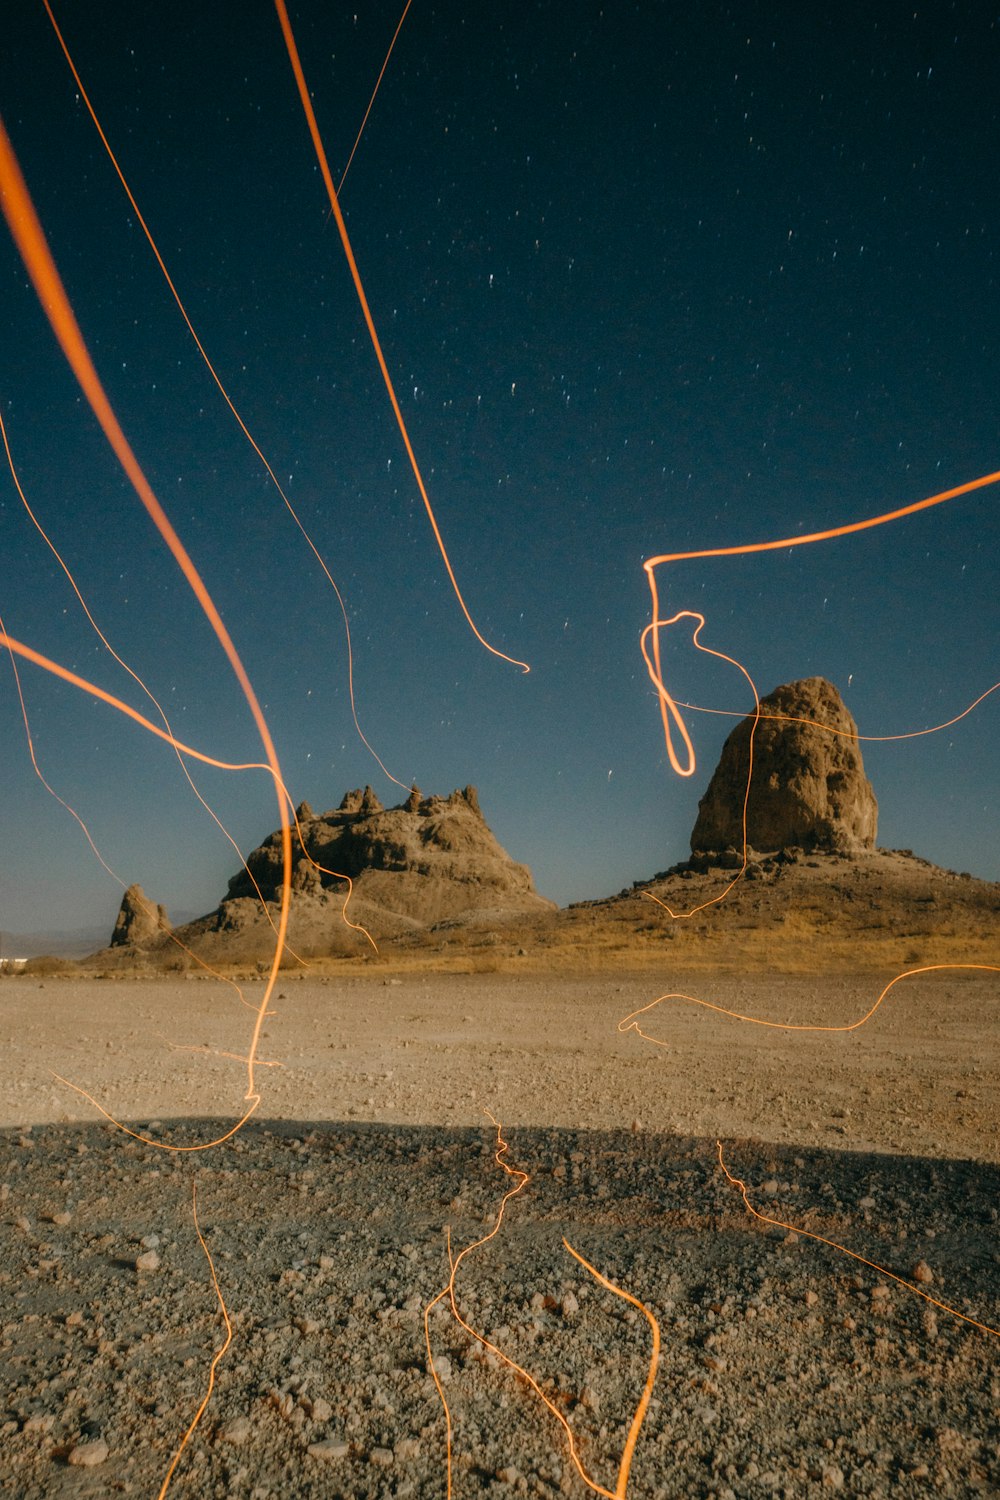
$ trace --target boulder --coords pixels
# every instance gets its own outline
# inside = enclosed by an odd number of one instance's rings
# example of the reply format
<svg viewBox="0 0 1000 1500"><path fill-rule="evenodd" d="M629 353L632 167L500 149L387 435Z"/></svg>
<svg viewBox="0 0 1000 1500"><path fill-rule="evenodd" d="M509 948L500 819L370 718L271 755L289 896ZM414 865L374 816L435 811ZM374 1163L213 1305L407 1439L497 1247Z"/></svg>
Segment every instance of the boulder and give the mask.
<svg viewBox="0 0 1000 1500"><path fill-rule="evenodd" d="M128 946L134 948L144 948L156 945L172 930L166 909L163 905L154 904L145 895L140 884L133 884L125 891L110 941L111 947Z"/></svg>
<svg viewBox="0 0 1000 1500"><path fill-rule="evenodd" d="M877 829L877 801L863 766L855 722L834 686L819 676L779 686L761 700L761 716L753 736L753 771L747 808L746 840L754 849L768 851L794 846L821 852L856 853L874 847ZM719 763L702 800L691 839L692 853L743 846L742 816L754 715L741 721L726 739Z"/></svg>

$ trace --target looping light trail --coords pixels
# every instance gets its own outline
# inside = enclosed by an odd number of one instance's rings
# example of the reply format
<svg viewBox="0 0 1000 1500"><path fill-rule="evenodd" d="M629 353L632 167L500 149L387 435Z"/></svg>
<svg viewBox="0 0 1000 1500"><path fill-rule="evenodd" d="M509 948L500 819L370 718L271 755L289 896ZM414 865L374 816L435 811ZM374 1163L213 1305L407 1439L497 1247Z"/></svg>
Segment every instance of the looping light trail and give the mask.
<svg viewBox="0 0 1000 1500"><path fill-rule="evenodd" d="M673 770L680 776L690 777L696 769L695 752L678 704L664 684L660 648L660 631L685 618L704 619L688 611L681 611L668 619L661 618L656 569L665 564L710 558L742 556L809 545L855 534L891 523L1000 482L999 470L921 500L877 516L807 534L763 542L656 555L643 563L650 592L650 621L641 634L641 647L657 696L667 753ZM672 723L683 743L687 758L683 761L678 757L671 730Z"/></svg>
<svg viewBox="0 0 1000 1500"><path fill-rule="evenodd" d="M470 628L483 647L494 656L520 667L526 673L531 670L528 664L496 648L481 634L465 602L447 551L416 457L363 286L333 182L284 0L275 0L276 9L315 152L365 322L397 424L424 507L456 598Z"/></svg>

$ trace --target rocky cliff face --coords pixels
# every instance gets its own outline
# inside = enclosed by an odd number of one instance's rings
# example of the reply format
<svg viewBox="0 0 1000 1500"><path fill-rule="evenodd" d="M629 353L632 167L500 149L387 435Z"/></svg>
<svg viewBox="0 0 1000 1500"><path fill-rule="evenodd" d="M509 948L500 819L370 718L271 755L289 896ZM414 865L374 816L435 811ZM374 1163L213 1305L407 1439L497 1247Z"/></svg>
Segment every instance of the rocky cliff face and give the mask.
<svg viewBox="0 0 1000 1500"><path fill-rule="evenodd" d="M128 947L139 949L157 946L172 929L165 906L154 903L147 898L140 884L132 884L125 892L110 941L110 947Z"/></svg>
<svg viewBox="0 0 1000 1500"><path fill-rule="evenodd" d="M761 701L761 716L753 740L753 771L747 808L747 842L758 851L796 846L819 851L854 853L875 847L878 802L865 774L854 721L835 688L823 678L815 677L780 686ZM747 717L732 731L725 743L718 766L701 801L691 840L692 852L742 847L742 805L746 790L753 716Z"/></svg>
<svg viewBox="0 0 1000 1500"><path fill-rule="evenodd" d="M486 910L508 915L550 908L550 904L536 893L529 868L512 860L495 838L482 815L475 787L471 786L445 797L424 797L416 787L402 805L385 809L370 788L347 793L338 808L317 815L305 802L297 810L299 833L293 832L293 906L298 924L327 916L339 926L341 906L349 878L354 886L350 908L353 917L386 933L423 927ZM247 857L247 868L234 875L217 916L216 931L238 932L262 919L261 900L271 903L280 900L282 865L280 833L275 832Z"/></svg>

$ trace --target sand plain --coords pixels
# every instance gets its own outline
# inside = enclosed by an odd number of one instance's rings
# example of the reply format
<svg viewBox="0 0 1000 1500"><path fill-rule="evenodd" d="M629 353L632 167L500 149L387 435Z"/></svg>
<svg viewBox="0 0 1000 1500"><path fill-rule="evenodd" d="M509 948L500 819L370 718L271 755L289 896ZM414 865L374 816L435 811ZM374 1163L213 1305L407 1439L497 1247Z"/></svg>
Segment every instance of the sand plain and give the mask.
<svg viewBox="0 0 1000 1500"><path fill-rule="evenodd" d="M563 1249L563 1235L605 1275L640 1298L660 1322L664 1353L627 1488L630 1497L1000 1493L1000 1397L996 1338L907 1290L919 1265L927 1294L992 1327L1000 1326L998 976L944 971L903 980L865 1027L824 1033L763 1029L672 998L640 1018L656 1045L618 1023L665 992L648 974L281 976L261 1038L258 1112L236 1139L207 1153L165 1153L122 1136L60 1074L141 1133L181 1146L206 1142L241 1115L258 980L234 989L202 978L6 979L0 984L0 1318L5 1380L0 1486L21 1496L157 1495L226 1330L190 1207L192 1187L234 1329L210 1403L167 1493L251 1497L445 1495L445 1421L424 1345L423 1308L448 1282L447 1224L455 1249L487 1233L510 1180L497 1168L491 1112L503 1125L511 1163L531 1174L495 1239L463 1262L458 1298L465 1315L536 1376L577 1433L587 1472L613 1495L627 1426L646 1375L650 1335L641 1314L597 1285ZM454 1495L587 1495L557 1421L519 1377L454 1323L444 1303L431 1316L433 1349L454 1422ZM780 1024L845 1026L867 1012L892 974L715 978L671 975L671 989ZM756 1205L785 1227L755 1222L717 1164L716 1137ZM809 1232L849 1247L888 1275L809 1238Z"/></svg>

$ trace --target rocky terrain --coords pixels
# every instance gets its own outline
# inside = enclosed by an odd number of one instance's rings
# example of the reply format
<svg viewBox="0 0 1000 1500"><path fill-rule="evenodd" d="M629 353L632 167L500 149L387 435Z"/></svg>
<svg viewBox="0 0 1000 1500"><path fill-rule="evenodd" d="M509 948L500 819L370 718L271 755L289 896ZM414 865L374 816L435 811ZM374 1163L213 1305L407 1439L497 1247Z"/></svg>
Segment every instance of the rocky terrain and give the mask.
<svg viewBox="0 0 1000 1500"><path fill-rule="evenodd" d="M475 788L425 798L415 787L404 804L385 810L370 788L348 793L338 808L321 814L302 803L293 844L292 903L287 966L306 972L420 968L524 972L656 966L666 957L685 968L785 972L835 972L951 961L991 961L1000 906L1000 886L937 868L912 852L877 849L877 803L863 765L853 720L833 685L818 677L780 686L761 701L761 717L741 720L728 738L699 809L690 857L614 896L580 902L562 912L536 893L530 871L502 850L483 817ZM171 932L167 914L134 886L126 893L110 946L82 964L79 972L217 969L229 973L267 962L272 954L281 878L280 836L275 832L250 854L216 911ZM743 825L751 733L754 756L744 848Z"/></svg>
<svg viewBox="0 0 1000 1500"><path fill-rule="evenodd" d="M382 943L443 927L454 929L483 922L506 923L555 910L535 889L529 869L511 859L494 837L483 816L475 786L448 795L424 797L416 787L400 806L385 809L370 787L346 793L339 807L317 815L307 802L297 807L293 834L292 905L288 942L301 957L367 955ZM215 911L172 932L165 911L146 900L140 886L129 888L121 907L111 944L122 951L108 957L119 965L135 959L177 964L185 953L216 965L266 957L273 948L282 878L281 834L276 830L246 857L244 866L230 879L228 892Z"/></svg>
<svg viewBox="0 0 1000 1500"><path fill-rule="evenodd" d="M876 808L847 712L828 683L808 678L763 699L743 841L750 721L734 729L700 809L689 858L617 895L555 912L491 836L472 789L383 809L368 789L321 816L299 807L291 944L262 1016L281 863L275 835L251 854L216 913L171 933L167 914L135 886L126 893L112 945L81 966L41 959L0 980L0 1488L26 1500L164 1494L266 1500L605 1495L621 1500L796 1500L827 1495L968 1497L1000 1494L1000 1121L997 887L876 846ZM662 1341L651 1400L626 1473L628 1431L650 1367L652 1319ZM342 920L347 876L355 883L349 915L369 925L379 949ZM258 1020L254 1111L247 1122L248 1054ZM183 1452L182 1438L207 1396L204 1414Z"/></svg>
<svg viewBox="0 0 1000 1500"><path fill-rule="evenodd" d="M72 1080L150 1139L181 1147L213 1140L240 1113L250 1013L211 980L3 981L0 1176L0 1489L27 1498L157 1494L227 1331L192 1217L192 1192L234 1331L202 1423L180 1461L168 1494L262 1500L445 1495L446 1427L424 1344L423 1310L448 1282L447 1225L455 1252L489 1231L510 1180L497 1166L489 1108L503 1123L510 1164L531 1174L494 1239L461 1263L456 1304L468 1323L536 1378L576 1432L587 1472L613 1492L626 1433L648 1369L651 1336L644 1315L603 1288L563 1249L562 1236L607 1278L639 1298L661 1325L662 1359L627 1490L632 1500L825 1496L991 1495L1000 1487L1000 1398L994 1336L921 1299L919 1290L994 1328L1000 1326L996 976L940 974L916 978L857 1033L764 1031L674 1000L645 1018L656 1047L619 1024L661 992L648 981L432 977L288 981L264 1027L261 1114L230 1142L198 1155L168 1153L129 1139L51 1074ZM437 1306L430 1316L433 1360L454 1419L454 1495L585 1496L561 1428L521 1378ZM668 987L787 1024L845 1024L868 1009L881 980L704 980L677 972ZM755 1207L778 1224L755 1221L717 1163L716 1137Z"/></svg>

